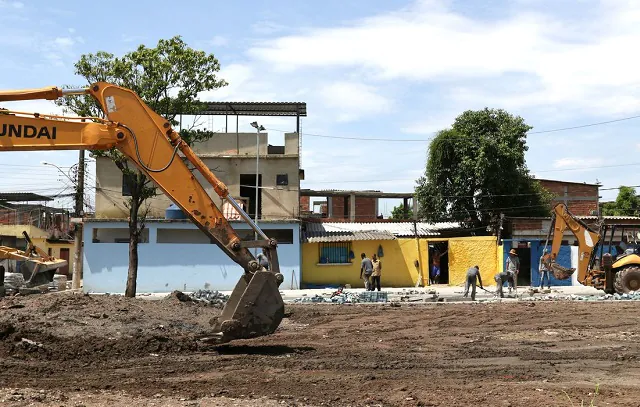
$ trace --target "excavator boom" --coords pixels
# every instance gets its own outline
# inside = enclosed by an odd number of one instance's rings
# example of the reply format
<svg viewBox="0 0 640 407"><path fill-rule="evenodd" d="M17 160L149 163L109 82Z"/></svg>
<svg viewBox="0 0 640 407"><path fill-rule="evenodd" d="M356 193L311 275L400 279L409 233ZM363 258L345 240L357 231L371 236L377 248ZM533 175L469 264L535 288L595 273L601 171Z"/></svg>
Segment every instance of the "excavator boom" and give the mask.
<svg viewBox="0 0 640 407"><path fill-rule="evenodd" d="M149 108L133 91L104 82L98 82L85 89L64 90L55 88L0 92L0 101L39 99L51 99L76 94L87 94L94 98L102 108L106 118L75 118L0 110L0 151L73 150L86 149L93 150L118 149L161 190L224 252L244 269L244 274L234 289L226 306L214 327L221 342L273 333L284 317L284 306L278 288L284 278L279 271L275 239L269 239L231 196L225 184L218 179L181 138L168 121ZM262 239L254 242L245 242L240 239L202 185L191 171L186 162L190 163L213 188L217 195L228 201ZM248 248L263 247L271 263L269 271L262 269Z"/></svg>

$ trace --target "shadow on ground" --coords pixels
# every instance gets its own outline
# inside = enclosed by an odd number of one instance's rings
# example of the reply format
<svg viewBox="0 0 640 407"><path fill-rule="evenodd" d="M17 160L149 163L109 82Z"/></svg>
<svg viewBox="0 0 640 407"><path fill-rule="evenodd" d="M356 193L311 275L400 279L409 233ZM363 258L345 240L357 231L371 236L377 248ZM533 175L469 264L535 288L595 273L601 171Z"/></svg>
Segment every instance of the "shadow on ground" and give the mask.
<svg viewBox="0 0 640 407"><path fill-rule="evenodd" d="M215 348L214 351L223 355L238 355L242 354L251 355L256 355L275 356L296 353L303 353L312 351L316 348L306 346L298 347L293 347L281 345L240 345L236 346L232 345L222 345Z"/></svg>

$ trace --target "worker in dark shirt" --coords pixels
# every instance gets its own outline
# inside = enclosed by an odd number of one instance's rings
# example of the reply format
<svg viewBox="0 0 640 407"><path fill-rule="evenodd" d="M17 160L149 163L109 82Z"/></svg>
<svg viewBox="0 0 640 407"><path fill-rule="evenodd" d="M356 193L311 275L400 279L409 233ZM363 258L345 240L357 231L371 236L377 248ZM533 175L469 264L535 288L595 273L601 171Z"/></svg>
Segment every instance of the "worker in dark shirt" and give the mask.
<svg viewBox="0 0 640 407"><path fill-rule="evenodd" d="M510 284L514 284L513 278L513 274L509 272L503 271L503 272L496 274L494 278L497 284L497 290L496 294L500 296L500 298L504 298L503 290L503 286L504 282L509 282Z"/></svg>
<svg viewBox="0 0 640 407"><path fill-rule="evenodd" d="M369 291L371 286L371 276L373 272L373 264L371 260L367 257L365 253L361 253L361 257L362 259L361 263L360 278L363 279L366 291Z"/></svg>
<svg viewBox="0 0 640 407"><path fill-rule="evenodd" d="M471 288L471 297L473 301L475 301L476 289L476 280L478 281L481 288L483 288L481 277L479 271L479 267L477 264L476 266L469 268L467 272L466 277L464 297L467 297L470 286Z"/></svg>

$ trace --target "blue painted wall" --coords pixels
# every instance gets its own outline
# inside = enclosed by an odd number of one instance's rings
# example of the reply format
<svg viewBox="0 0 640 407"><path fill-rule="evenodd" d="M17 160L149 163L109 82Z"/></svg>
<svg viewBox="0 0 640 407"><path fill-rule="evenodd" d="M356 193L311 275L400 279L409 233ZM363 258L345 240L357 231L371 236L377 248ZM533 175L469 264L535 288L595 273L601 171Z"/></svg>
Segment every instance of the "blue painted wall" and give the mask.
<svg viewBox="0 0 640 407"><path fill-rule="evenodd" d="M233 261L214 244L184 243L156 243L157 229L198 229L195 225L188 223L161 223L148 221L149 243L138 244L139 262L137 288L137 293L169 292L174 290L191 291L200 289L221 290L232 290L243 273L243 269ZM124 293L128 269L128 243L92 243L93 228L127 228L127 222L88 222L84 224L83 283L85 292L99 292ZM300 265L301 257L299 227L298 223L260 223L260 227L268 234L268 229L291 229L293 233L293 244L278 244L278 254L281 272L284 276L284 281L279 288L286 289L298 288L300 281ZM250 229L247 224L231 224L236 229Z"/></svg>
<svg viewBox="0 0 640 407"><path fill-rule="evenodd" d="M539 266L539 260L542 255L545 243L546 241L522 239L521 241L528 241L531 245L531 286L539 288L541 275L538 268ZM557 258L557 263L564 267L571 267L571 246L567 245L562 245ZM504 260L501 271L506 270L506 261L508 258L508 253L512 246L512 241L508 240L503 240L503 246ZM555 279L551 273L551 286L572 286L572 279L562 280ZM548 284L545 278L545 286ZM550 244L547 249L550 250ZM521 251L525 249L517 249Z"/></svg>
<svg viewBox="0 0 640 407"><path fill-rule="evenodd" d="M545 242L543 241L531 241L532 264L531 267L531 283L533 287L540 287L541 274L539 271L539 260L543 253ZM571 258L571 246L567 245L561 245L556 261L560 265L564 267L570 268L572 267ZM559 280L554 277L552 273L548 273L551 281L550 286L571 286L572 282L571 278L564 280ZM548 283L545 277L544 286L546 287ZM551 249L550 245L546 248L550 251Z"/></svg>

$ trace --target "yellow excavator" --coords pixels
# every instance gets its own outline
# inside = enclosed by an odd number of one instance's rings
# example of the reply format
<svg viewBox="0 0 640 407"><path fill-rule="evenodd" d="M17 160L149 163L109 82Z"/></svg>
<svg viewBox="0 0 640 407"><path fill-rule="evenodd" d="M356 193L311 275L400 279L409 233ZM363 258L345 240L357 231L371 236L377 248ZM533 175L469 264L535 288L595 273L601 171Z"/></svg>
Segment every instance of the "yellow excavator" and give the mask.
<svg viewBox="0 0 640 407"><path fill-rule="evenodd" d="M165 119L153 111L133 91L105 82L97 82L87 88L63 89L57 87L23 90L0 91L0 101L53 100L72 95L89 95L96 100L106 117L69 117L0 109L0 151L85 150L104 150L115 148L121 152L147 176L225 253L244 269L243 275L236 285L224 309L214 324L214 336L222 343L237 339L254 337L271 334L276 330L284 316L284 304L278 288L284 279L279 269L276 240L268 237L252 220L230 195L226 185L216 177ZM254 241L242 241L186 164L185 160L198 170L219 196L228 202L261 238ZM270 264L268 270L261 267L248 248L263 248Z"/></svg>
<svg viewBox="0 0 640 407"><path fill-rule="evenodd" d="M541 259L541 265L553 273L557 279L568 279L576 269L563 267L556 263L557 258L565 232L567 228L572 232L578 242L578 271L577 280L581 284L603 290L607 293L626 293L640 290L640 256L636 253L623 253L614 257L611 253L612 241L618 225L605 225L601 221L600 231L595 231L569 211L565 204L560 203L555 206L547 240L553 234L551 253L544 253ZM608 231L611 232L608 252L604 254L604 242ZM635 225L637 229L640 225Z"/></svg>

